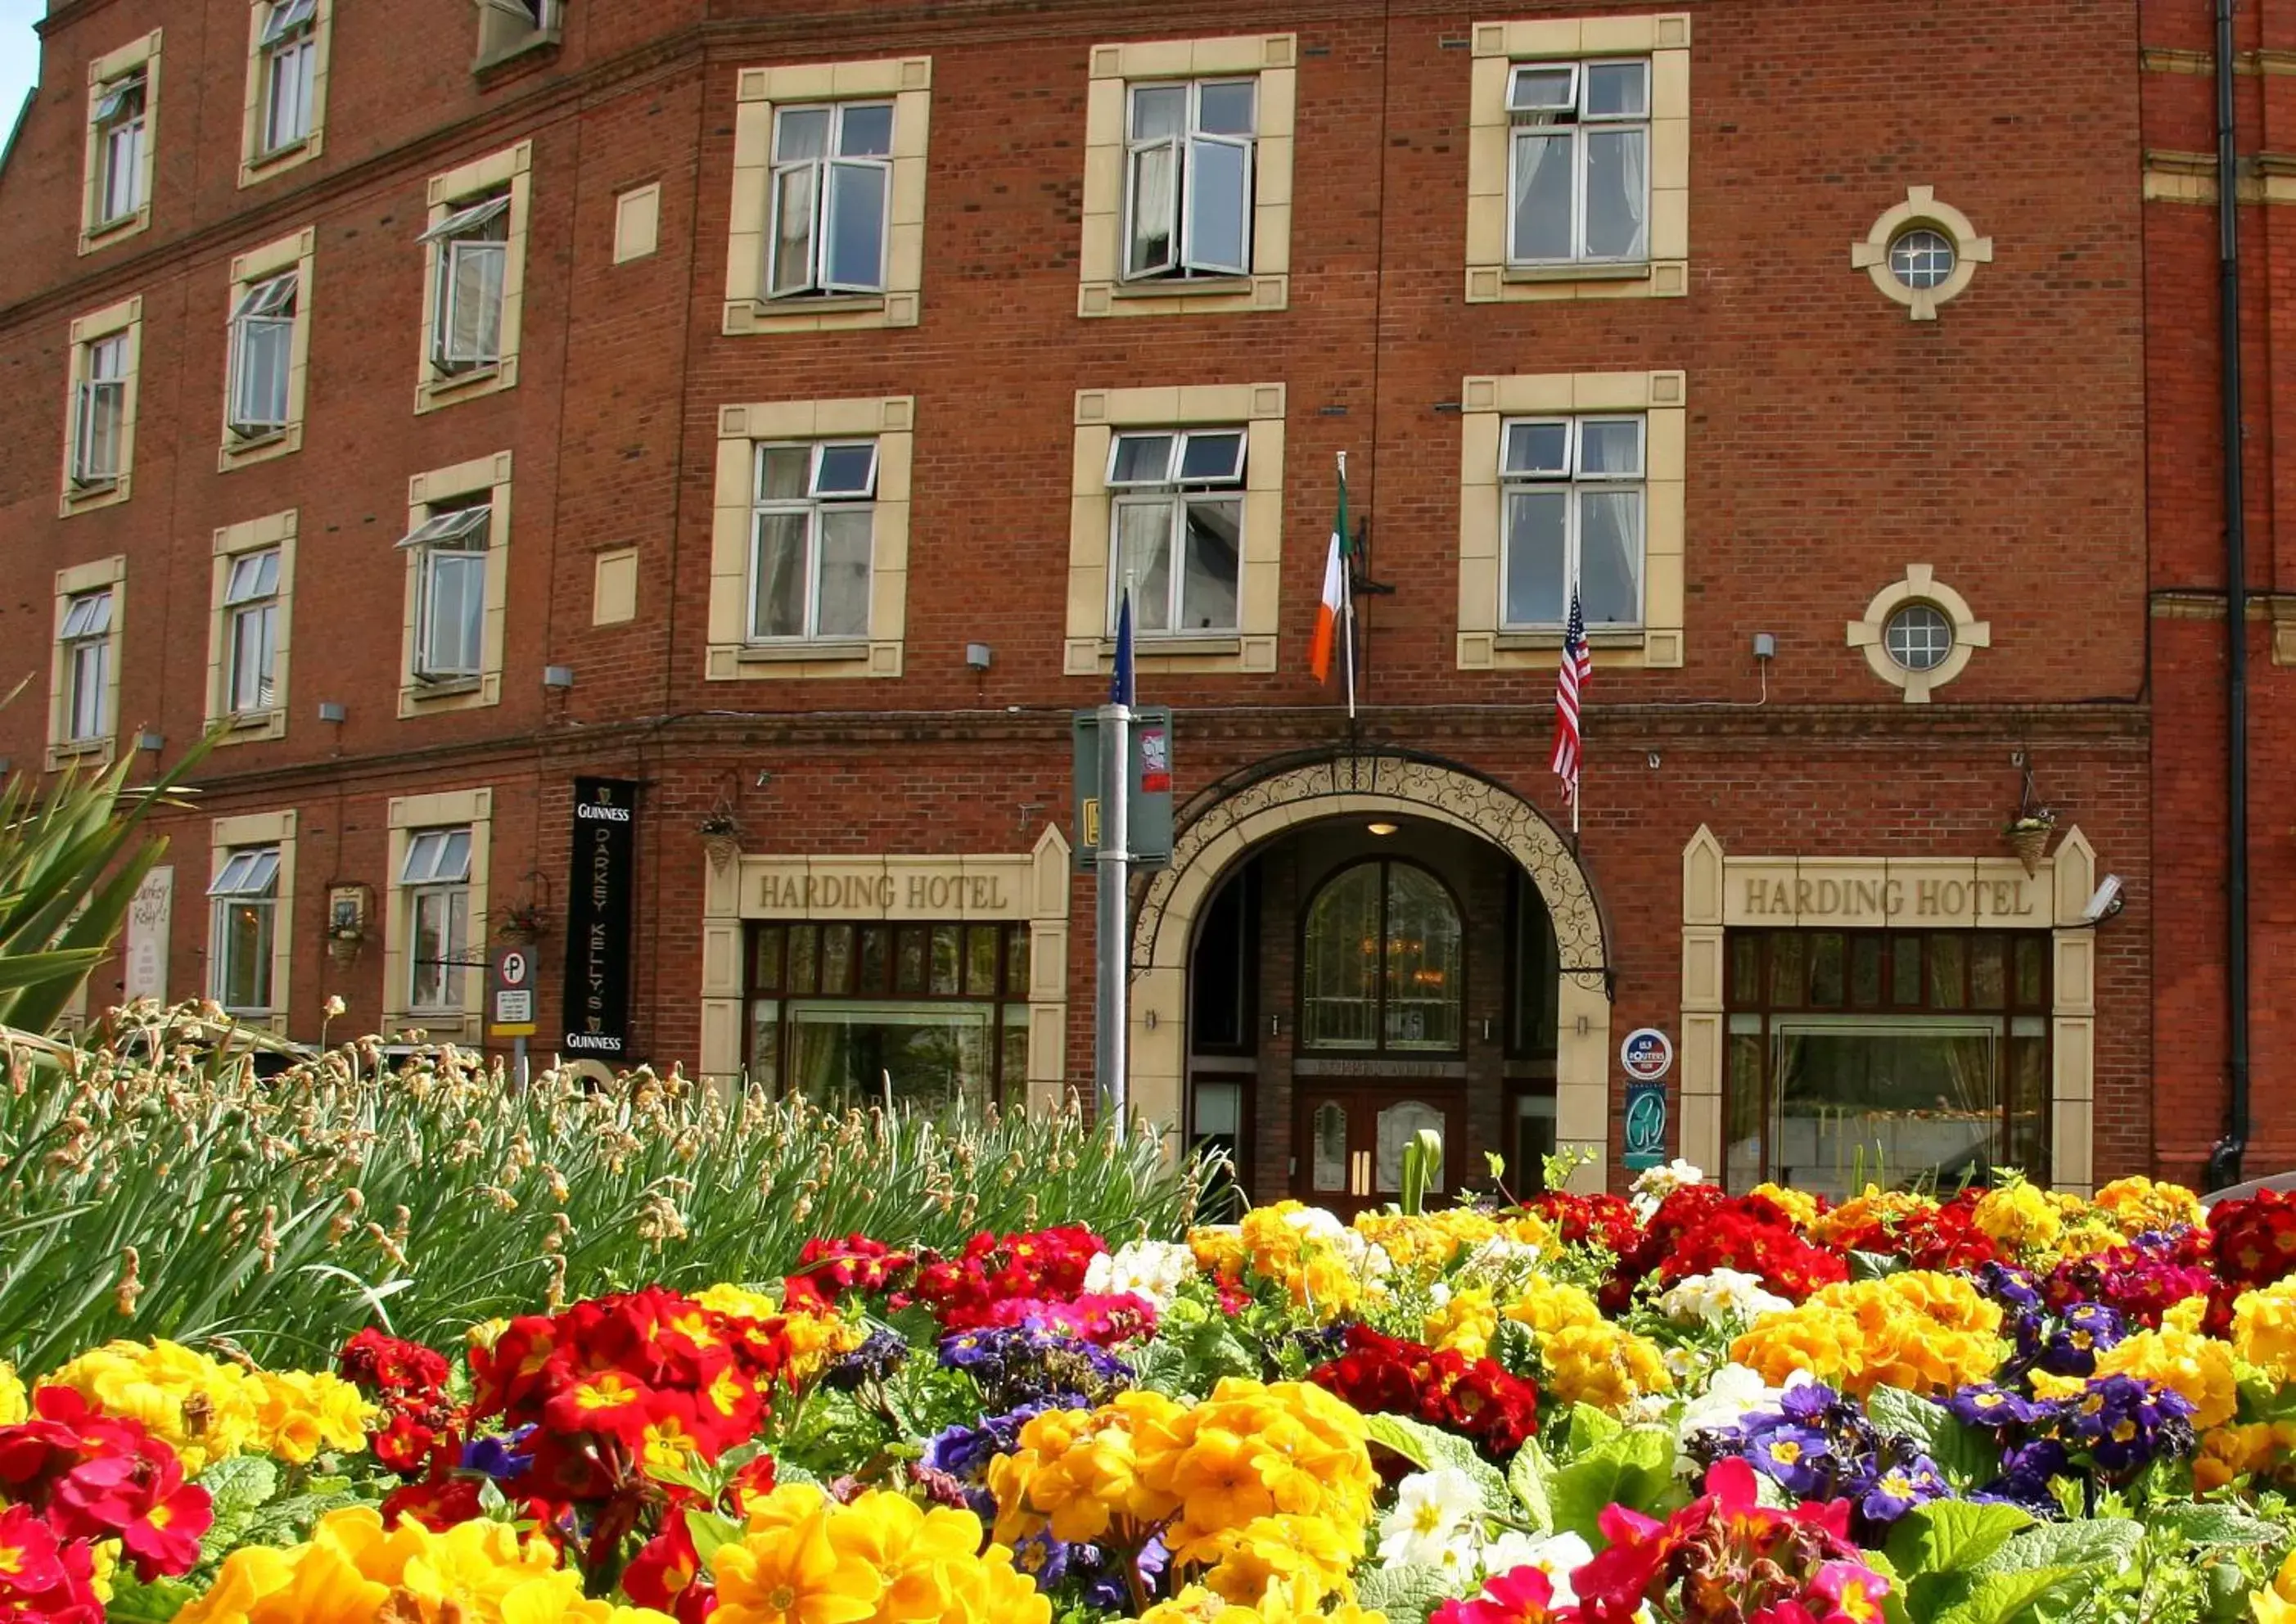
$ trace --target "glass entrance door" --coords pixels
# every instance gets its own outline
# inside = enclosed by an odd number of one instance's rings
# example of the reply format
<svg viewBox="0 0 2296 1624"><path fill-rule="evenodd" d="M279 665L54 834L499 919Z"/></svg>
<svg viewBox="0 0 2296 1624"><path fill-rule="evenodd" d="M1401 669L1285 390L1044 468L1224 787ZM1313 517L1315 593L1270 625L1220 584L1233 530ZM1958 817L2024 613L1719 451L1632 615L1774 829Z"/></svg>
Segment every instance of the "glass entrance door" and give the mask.
<svg viewBox="0 0 2296 1624"><path fill-rule="evenodd" d="M1423 1128L1438 1133L1446 1152L1431 1182L1430 1201L1451 1191L1456 1152L1464 1144L1464 1102L1457 1089L1431 1090L1397 1085L1351 1085L1329 1088L1304 1079L1296 1093L1294 1197L1303 1202L1325 1208L1344 1218L1362 1210L1393 1203L1401 1194L1403 1152Z"/></svg>

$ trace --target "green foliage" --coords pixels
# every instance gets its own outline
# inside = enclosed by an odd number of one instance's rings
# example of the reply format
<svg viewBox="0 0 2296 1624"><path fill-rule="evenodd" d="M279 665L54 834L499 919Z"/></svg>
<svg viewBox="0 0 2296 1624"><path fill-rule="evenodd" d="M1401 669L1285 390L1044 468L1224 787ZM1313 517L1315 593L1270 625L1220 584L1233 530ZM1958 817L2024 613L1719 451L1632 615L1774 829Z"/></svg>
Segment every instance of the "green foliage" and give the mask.
<svg viewBox="0 0 2296 1624"><path fill-rule="evenodd" d="M1382 1414L1365 1415L1366 1429L1372 1443L1386 1448L1423 1471L1451 1467L1465 1472L1476 1484L1485 1513L1504 1519L1513 1519L1518 1513L1517 1503L1505 1478L1477 1453L1473 1446L1463 1438L1408 1417Z"/></svg>
<svg viewBox="0 0 2296 1624"><path fill-rule="evenodd" d="M1405 1216L1418 1217L1424 1213L1426 1195L1443 1157L1442 1137L1434 1129L1421 1129L1404 1149L1400 1174L1399 1210Z"/></svg>
<svg viewBox="0 0 2296 1624"><path fill-rule="evenodd" d="M603 1089L549 1071L519 1092L473 1056L447 1050L386 1067L372 1042L346 1046L262 1081L194 1007L114 1013L83 1047L54 1050L40 1086L0 1091L0 1357L41 1372L114 1336L228 1339L269 1366L324 1365L346 1336L367 1323L447 1347L472 1322L652 1281L676 1290L778 1279L810 1237L863 1230L894 1245L955 1250L973 1232L1081 1222L1119 1243L1142 1235L1177 1238L1193 1214L1197 1169L1168 1165L1157 1134L1090 1128L1076 1108L1029 1114L825 1112L801 1101L737 1096L641 1071Z"/></svg>
<svg viewBox="0 0 2296 1624"><path fill-rule="evenodd" d="M1956 1420L1940 1406L1928 1399L1895 1388L1881 1387L1870 1395L1866 1404L1870 1419L1884 1431L1912 1437L1935 1463L1956 1489L1965 1491L1992 1480L1999 1472L1999 1448L1989 1436Z"/></svg>
<svg viewBox="0 0 2296 1624"><path fill-rule="evenodd" d="M1357 1605L1383 1612L1390 1624L1423 1624L1431 1612L1454 1594L1455 1583L1440 1568L1422 1564L1404 1564L1390 1568L1375 1565L1366 1568L1357 1580Z"/></svg>
<svg viewBox="0 0 2296 1624"><path fill-rule="evenodd" d="M1672 1472L1676 1440L1665 1428L1636 1428L1617 1432L1552 1472L1546 1487L1555 1532L1576 1532L1598 1546L1603 1542L1598 1522L1603 1510L1613 1503L1646 1514L1664 1515L1679 1498Z"/></svg>
<svg viewBox="0 0 2296 1624"><path fill-rule="evenodd" d="M1201 1303L1185 1297L1173 1304L1154 1340L1129 1356L1139 1386L1175 1398L1203 1397L1224 1375L1259 1377L1263 1361L1237 1333L1230 1319L1205 1308Z"/></svg>

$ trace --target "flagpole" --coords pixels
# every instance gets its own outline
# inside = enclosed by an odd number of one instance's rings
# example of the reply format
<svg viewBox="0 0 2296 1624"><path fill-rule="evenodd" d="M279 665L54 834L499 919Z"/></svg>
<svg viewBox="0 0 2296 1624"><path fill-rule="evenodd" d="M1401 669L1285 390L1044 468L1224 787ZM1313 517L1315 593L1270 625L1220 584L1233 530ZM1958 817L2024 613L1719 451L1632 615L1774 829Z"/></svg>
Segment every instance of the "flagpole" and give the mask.
<svg viewBox="0 0 2296 1624"><path fill-rule="evenodd" d="M1356 669L1356 631L1354 619L1353 563L1351 554L1351 538L1343 535L1339 540L1343 577L1344 605L1345 664L1349 716L1352 729L1357 718ZM1342 450L1337 453L1342 522L1346 522L1346 452Z"/></svg>
<svg viewBox="0 0 2296 1624"><path fill-rule="evenodd" d="M1573 849L1575 852L1578 845L1587 752L1587 739L1585 701L1582 684L1579 703L1578 735L1578 758L1571 793ZM1578 571L1574 570L1570 585L1570 603L1575 605L1580 603L1579 594L1580 583Z"/></svg>
<svg viewBox="0 0 2296 1624"><path fill-rule="evenodd" d="M1128 572L1122 586L1113 676L1108 702L1099 709L1101 837L1096 857L1095 1002L1095 1062L1098 1120L1111 1123L1114 1140L1123 1142L1128 1107L1128 997L1129 946L1127 922L1129 864L1128 798L1130 784L1130 727L1135 697L1131 579Z"/></svg>

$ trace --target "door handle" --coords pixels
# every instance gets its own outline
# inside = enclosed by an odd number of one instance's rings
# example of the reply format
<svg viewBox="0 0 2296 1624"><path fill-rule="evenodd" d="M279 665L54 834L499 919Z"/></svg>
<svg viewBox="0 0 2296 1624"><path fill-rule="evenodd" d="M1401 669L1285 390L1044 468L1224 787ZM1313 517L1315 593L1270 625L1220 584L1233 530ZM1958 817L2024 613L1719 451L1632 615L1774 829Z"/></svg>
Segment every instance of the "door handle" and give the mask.
<svg viewBox="0 0 2296 1624"><path fill-rule="evenodd" d="M1359 1197L1368 1196L1372 1193L1373 1156L1371 1152L1357 1152L1350 1154L1350 1194Z"/></svg>

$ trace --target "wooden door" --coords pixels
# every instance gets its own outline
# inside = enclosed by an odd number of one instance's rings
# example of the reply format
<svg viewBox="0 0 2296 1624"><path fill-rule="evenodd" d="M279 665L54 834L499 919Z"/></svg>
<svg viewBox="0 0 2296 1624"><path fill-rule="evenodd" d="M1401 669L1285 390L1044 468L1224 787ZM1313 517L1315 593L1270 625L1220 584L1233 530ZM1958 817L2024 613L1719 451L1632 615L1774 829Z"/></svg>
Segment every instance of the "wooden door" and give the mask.
<svg viewBox="0 0 2296 1624"><path fill-rule="evenodd" d="M1464 1099L1457 1089L1416 1087L1402 1084L1326 1087L1307 1079L1296 1090L1294 1197L1348 1218L1361 1210L1391 1204L1400 1196L1402 1152L1421 1128L1432 1128L1441 1136L1447 1153L1429 1192L1431 1201L1451 1191L1464 1149Z"/></svg>

